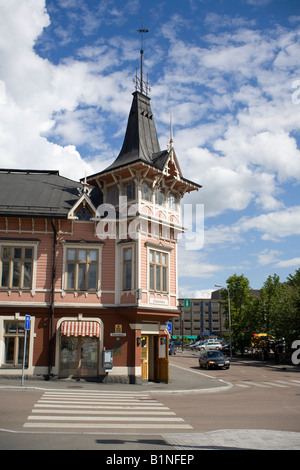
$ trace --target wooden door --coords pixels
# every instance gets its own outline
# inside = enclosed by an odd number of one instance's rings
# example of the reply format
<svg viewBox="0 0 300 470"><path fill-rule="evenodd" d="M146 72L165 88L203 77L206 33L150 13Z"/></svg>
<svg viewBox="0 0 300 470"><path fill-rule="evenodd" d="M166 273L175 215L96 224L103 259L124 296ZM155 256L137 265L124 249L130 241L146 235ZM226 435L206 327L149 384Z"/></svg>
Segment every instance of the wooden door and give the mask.
<svg viewBox="0 0 300 470"><path fill-rule="evenodd" d="M160 335L155 337L155 366L156 364L155 371L155 381L169 383L169 356L168 339L168 335Z"/></svg>
<svg viewBox="0 0 300 470"><path fill-rule="evenodd" d="M149 376L149 338L147 335L143 335L141 341L141 366L142 380L148 380Z"/></svg>

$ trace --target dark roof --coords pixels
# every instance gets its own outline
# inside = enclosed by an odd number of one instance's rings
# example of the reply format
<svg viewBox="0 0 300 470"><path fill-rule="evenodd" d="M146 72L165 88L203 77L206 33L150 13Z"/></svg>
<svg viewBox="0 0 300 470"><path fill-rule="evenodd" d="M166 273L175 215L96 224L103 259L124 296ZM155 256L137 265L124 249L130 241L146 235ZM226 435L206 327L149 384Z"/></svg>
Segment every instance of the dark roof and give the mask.
<svg viewBox="0 0 300 470"><path fill-rule="evenodd" d="M42 217L65 218L70 210L78 200L80 196L78 188L82 189L84 185L79 182L68 179L59 175L58 171L17 170L0 169L0 215L5 216ZM96 208L102 201L102 196L101 192L98 188L94 188L90 194L90 198Z"/></svg>
<svg viewBox="0 0 300 470"><path fill-rule="evenodd" d="M141 161L155 166L154 159L161 151L158 140L156 129L150 104L150 98L137 91L133 93L133 99L131 109L129 115L125 136L122 148L117 158L105 171L106 172L119 167L130 164L137 161ZM167 153L165 150L163 154Z"/></svg>
<svg viewBox="0 0 300 470"><path fill-rule="evenodd" d="M129 115L126 131L122 148L118 156L112 164L102 171L89 176L88 178L91 182L94 178L119 168L138 162L143 162L161 171L164 169L170 155L171 150L161 150L158 139L156 129L150 104L150 98L136 90L133 94L133 99L131 109ZM194 186L201 189L201 185L181 177L182 181Z"/></svg>

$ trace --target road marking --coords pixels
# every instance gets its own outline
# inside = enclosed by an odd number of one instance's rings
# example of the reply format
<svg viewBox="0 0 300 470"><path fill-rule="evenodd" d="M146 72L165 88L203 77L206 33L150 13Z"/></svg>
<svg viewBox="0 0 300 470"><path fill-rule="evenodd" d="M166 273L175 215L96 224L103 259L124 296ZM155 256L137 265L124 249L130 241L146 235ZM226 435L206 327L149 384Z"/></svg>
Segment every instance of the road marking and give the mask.
<svg viewBox="0 0 300 470"><path fill-rule="evenodd" d="M83 402L80 400L69 400L65 401L63 400L59 402L61 403L72 404L77 405L75 404L80 405L84 403L91 405L129 405L127 406L137 405L141 403L139 402L135 402L129 403L131 402L113 401L106 402L98 401L93 401ZM55 404L58 402L55 400L43 400L39 402L41 403L50 404ZM153 403L144 403L143 406L145 407L149 407L153 406L155 402L151 402Z"/></svg>
<svg viewBox="0 0 300 470"><path fill-rule="evenodd" d="M130 416L46 416L48 415L36 416L32 415L28 417L28 420L34 420L36 421L41 420L72 421L123 421L136 422L140 421L149 422L160 420L160 418L151 416L151 417L146 416L132 417L130 413ZM170 418L164 418L165 421L180 422L184 422L183 418L174 417Z"/></svg>
<svg viewBox="0 0 300 470"><path fill-rule="evenodd" d="M106 393L64 392L56 392L46 391L34 406L31 412L23 426L26 428L49 428L53 429L58 428L88 429L99 428L105 429L109 428L122 429L128 428L135 429L164 429L179 430L193 429L193 427L185 423L183 418L177 417L176 413L146 394L131 394L131 395L116 393Z"/></svg>
<svg viewBox="0 0 300 470"><path fill-rule="evenodd" d="M265 384L278 387L284 388L288 388L288 386L286 385L284 385L272 382L264 382Z"/></svg>
<svg viewBox="0 0 300 470"><path fill-rule="evenodd" d="M75 409L83 409L90 410L88 409L97 410L120 410L124 409L131 410L145 410L145 406L133 405L91 405L69 404L60 404L55 402L55 404L51 403L38 403L34 405L34 408L59 408L66 409L70 408ZM168 410L169 408L164 406L160 404L154 405L150 406L147 406L147 410Z"/></svg>
<svg viewBox="0 0 300 470"><path fill-rule="evenodd" d="M260 383L252 382L253 381L249 382L251 381L247 382L248 383L244 385L253 386L251 385L264 388L271 388L267 385L265 385Z"/></svg>
<svg viewBox="0 0 300 470"><path fill-rule="evenodd" d="M288 381L276 380L274 381L277 382L288 385L288 386L293 385L291 386L296 386L300 387L300 383L293 383L292 381L286 382Z"/></svg>
<svg viewBox="0 0 300 470"><path fill-rule="evenodd" d="M89 410L67 409L69 410L63 409L33 409L32 412L37 414L42 413L55 414L53 413L60 414L74 414L78 415L81 414L86 415L90 414L97 415L117 415L128 414L128 410L121 409L117 410L112 409L110 410L95 410L93 409ZM134 410L130 410L130 415L141 415L145 416L149 415L154 416L152 415L167 416L175 416L177 413L170 411L142 410L138 411Z"/></svg>
<svg viewBox="0 0 300 470"><path fill-rule="evenodd" d="M86 423L42 423L26 422L23 427L30 428L71 428L73 429L100 428L103 430L105 425L105 429L127 429L132 426L135 429L144 429L148 430L153 429L174 429L178 430L189 429L193 429L191 425L185 424L171 424L167 423L159 424L154 424L150 423L144 424L137 423L130 427L128 423L124 424L116 423L117 424L104 423L92 423L94 424Z"/></svg>
<svg viewBox="0 0 300 470"><path fill-rule="evenodd" d="M265 381L261 383L258 383L250 381L235 384L236 386L246 388L253 386L264 388L278 387L283 388L288 388L291 386L300 386L300 381L294 380L289 381L279 380L274 380L274 382Z"/></svg>
<svg viewBox="0 0 300 470"><path fill-rule="evenodd" d="M72 397L84 399L111 399L112 395L111 393L109 394L105 393L107 394L92 393L90 394L74 392L60 393L54 392L56 393L45 392L43 396L43 398L55 397L56 398L65 398ZM118 393L118 395L113 398L120 399L120 400L125 398L128 400L144 400L149 401L149 396L147 395L120 395Z"/></svg>

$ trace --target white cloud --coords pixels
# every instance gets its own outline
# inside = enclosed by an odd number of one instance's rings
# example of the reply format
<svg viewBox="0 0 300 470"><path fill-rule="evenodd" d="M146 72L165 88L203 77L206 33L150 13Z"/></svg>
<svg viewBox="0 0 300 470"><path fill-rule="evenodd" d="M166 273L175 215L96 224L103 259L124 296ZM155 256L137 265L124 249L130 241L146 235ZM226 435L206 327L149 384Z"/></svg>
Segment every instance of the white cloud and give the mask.
<svg viewBox="0 0 300 470"><path fill-rule="evenodd" d="M291 259L285 260L280 261L275 264L276 267L281 268L295 267L299 268L300 266L300 257L296 257Z"/></svg>
<svg viewBox="0 0 300 470"><path fill-rule="evenodd" d="M130 93L122 85L128 81L123 79L127 72L115 72L105 77L100 75L105 63L113 63L113 52L101 50L104 60L99 62L68 59L56 66L46 59L40 58L33 48L35 42L45 27L49 26L50 20L45 8L45 0L29 0L21 3L17 0L0 0L0 58L2 66L0 72L1 87L0 114L0 166L5 168L12 167L50 169L58 169L67 177L78 179L86 173L93 173L95 169L82 158L75 146L89 143L92 150L101 150L107 155L107 146L104 142L100 117L94 112L100 102L103 111L123 113L125 120L130 104ZM83 110L77 109L80 103L93 108ZM58 136L57 143L52 143L50 137ZM98 126L92 121L92 117L98 120Z"/></svg>
<svg viewBox="0 0 300 470"><path fill-rule="evenodd" d="M178 270L178 274L180 279L193 276L194 279L201 278L208 278L213 277L214 274L223 270L223 266L209 263L206 260L206 258L203 252L191 251L183 251L183 245L179 242L179 250L182 250L182 254L179 254L178 260L179 260Z"/></svg>
<svg viewBox="0 0 300 470"><path fill-rule="evenodd" d="M191 287L187 286L181 286L180 285L179 290L178 298L189 298L198 299L196 298L203 299L203 298L210 299L211 297L211 293L216 289L192 289Z"/></svg>
<svg viewBox="0 0 300 470"><path fill-rule="evenodd" d="M160 79L160 89L155 90L162 93L159 116L163 122L168 123L168 111L163 116L161 108L168 105L163 101L166 94L171 102L174 126L174 144L185 175L203 185L200 197L206 208L206 216L215 216L227 210L242 211L254 202L264 211L273 211L285 208L281 197L280 184L289 181L300 181L300 151L293 133L299 130L300 107L293 104L292 100L294 72L298 67L297 57L300 53L300 47L298 33L278 26L263 32L248 25L240 18L224 17L222 21L214 12L206 17L207 24L232 23L232 32L206 35L207 47L201 47L182 39L178 32L184 24L183 20L169 33L170 43L164 77ZM164 89L163 83L169 83L169 93ZM188 105L192 95L194 107Z"/></svg>
<svg viewBox="0 0 300 470"><path fill-rule="evenodd" d="M300 206L295 206L280 211L276 211L265 214L262 214L256 217L251 218L245 217L239 220L239 224L240 230L243 232L252 230L256 230L263 233L262 238L264 240L270 240L277 241L283 238L295 235L300 235Z"/></svg>
<svg viewBox="0 0 300 470"><path fill-rule="evenodd" d="M278 260L278 255L279 257L280 253L278 250L264 249L257 255L258 260L258 264L262 266L268 265L273 263Z"/></svg>

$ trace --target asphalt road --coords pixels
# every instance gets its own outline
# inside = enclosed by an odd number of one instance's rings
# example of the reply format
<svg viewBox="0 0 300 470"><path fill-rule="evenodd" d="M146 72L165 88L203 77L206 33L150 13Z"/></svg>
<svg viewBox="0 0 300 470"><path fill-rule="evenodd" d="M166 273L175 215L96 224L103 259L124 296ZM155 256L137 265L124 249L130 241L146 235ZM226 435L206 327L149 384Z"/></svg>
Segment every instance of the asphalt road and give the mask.
<svg viewBox="0 0 300 470"><path fill-rule="evenodd" d="M186 351L170 358L171 384L144 384L140 386L121 384L94 384L82 382L49 382L27 381L24 388L16 381L0 379L0 450L29 449L68 449L73 450L138 451L145 450L156 452L192 449L300 449L300 367L269 367L259 363L233 361L229 370L204 370L199 368L197 356Z"/></svg>

